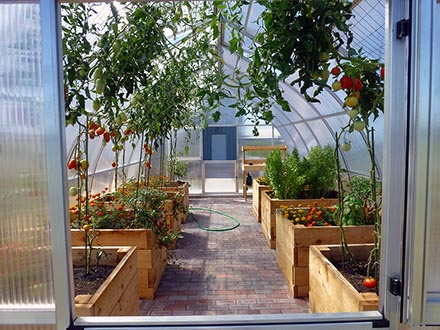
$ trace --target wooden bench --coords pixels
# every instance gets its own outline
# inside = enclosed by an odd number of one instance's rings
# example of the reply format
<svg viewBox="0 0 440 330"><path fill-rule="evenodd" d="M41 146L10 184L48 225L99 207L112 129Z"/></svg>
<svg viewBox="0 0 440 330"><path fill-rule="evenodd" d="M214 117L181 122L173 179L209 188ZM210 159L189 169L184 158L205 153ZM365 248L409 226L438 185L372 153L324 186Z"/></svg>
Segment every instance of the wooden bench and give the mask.
<svg viewBox="0 0 440 330"><path fill-rule="evenodd" d="M280 145L276 146L242 146L242 161L243 183L243 195L245 202L247 199L247 191L246 178L248 173L254 171L265 171L265 163L266 159L249 159L246 154L249 150L250 152L261 151L272 151L277 149L281 150L284 156L286 156L287 150L287 145Z"/></svg>

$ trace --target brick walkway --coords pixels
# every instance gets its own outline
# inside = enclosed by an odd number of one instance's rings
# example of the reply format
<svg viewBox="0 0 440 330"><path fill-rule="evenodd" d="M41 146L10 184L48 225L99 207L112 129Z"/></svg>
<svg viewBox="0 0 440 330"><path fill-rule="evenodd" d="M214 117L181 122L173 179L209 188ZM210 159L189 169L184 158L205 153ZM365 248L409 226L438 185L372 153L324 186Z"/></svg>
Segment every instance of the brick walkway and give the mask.
<svg viewBox="0 0 440 330"><path fill-rule="evenodd" d="M308 313L308 300L293 298L277 265L275 251L269 248L263 236L260 226L252 212L252 200L245 201L239 197L212 197L210 198L195 198L191 200L191 207L209 208L229 214L237 218L242 223L239 227L231 231L214 232L201 230L190 216L182 228L184 238L179 240L176 252L179 259L180 269L168 265L153 301L142 300L140 304L140 315L156 316L161 315L206 315L253 314ZM209 228L218 228L231 226L235 224L231 219L211 212L194 210L193 214L202 225Z"/></svg>

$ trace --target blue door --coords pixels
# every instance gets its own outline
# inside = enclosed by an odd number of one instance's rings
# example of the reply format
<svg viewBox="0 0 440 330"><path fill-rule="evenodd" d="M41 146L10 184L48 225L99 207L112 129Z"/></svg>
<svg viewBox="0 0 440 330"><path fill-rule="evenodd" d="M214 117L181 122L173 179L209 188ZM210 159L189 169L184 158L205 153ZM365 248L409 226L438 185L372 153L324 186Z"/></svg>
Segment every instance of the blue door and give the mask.
<svg viewBox="0 0 440 330"><path fill-rule="evenodd" d="M237 153L236 152L236 127L207 127L203 132L203 160L236 160Z"/></svg>

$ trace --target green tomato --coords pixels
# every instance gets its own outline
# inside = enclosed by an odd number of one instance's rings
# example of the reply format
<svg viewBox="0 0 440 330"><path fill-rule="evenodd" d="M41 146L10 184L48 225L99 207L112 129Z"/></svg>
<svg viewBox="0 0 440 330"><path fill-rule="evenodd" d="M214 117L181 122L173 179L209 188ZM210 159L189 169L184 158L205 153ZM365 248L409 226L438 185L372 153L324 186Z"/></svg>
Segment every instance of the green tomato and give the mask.
<svg viewBox="0 0 440 330"><path fill-rule="evenodd" d="M366 126L365 122L361 121L363 120L358 120L353 123L353 125L354 129L358 131L362 131L365 127Z"/></svg>
<svg viewBox="0 0 440 330"><path fill-rule="evenodd" d="M93 78L96 83L97 78L98 79L101 79L102 77L102 69L99 67L97 67L94 72L93 74Z"/></svg>
<svg viewBox="0 0 440 330"><path fill-rule="evenodd" d="M75 187L70 187L69 191L69 195L72 196L77 196L78 192L78 189Z"/></svg>
<svg viewBox="0 0 440 330"><path fill-rule="evenodd" d="M312 75L311 73L312 78L316 80L317 79L321 76L320 75L318 71L314 71L313 73L312 71Z"/></svg>
<svg viewBox="0 0 440 330"><path fill-rule="evenodd" d="M120 122L125 122L127 121L127 117L125 113L124 112L120 112L118 116L120 117L118 118L122 121Z"/></svg>
<svg viewBox="0 0 440 330"><path fill-rule="evenodd" d="M116 39L113 45L113 50L115 54L119 53L121 49L121 42L118 38L117 41Z"/></svg>
<svg viewBox="0 0 440 330"><path fill-rule="evenodd" d="M93 102L93 108L96 112L97 111L100 109L101 105L100 101L97 99L96 98Z"/></svg>
<svg viewBox="0 0 440 330"><path fill-rule="evenodd" d="M321 70L319 74L320 77L324 80L328 80L329 76L329 71L326 69L322 70Z"/></svg>
<svg viewBox="0 0 440 330"><path fill-rule="evenodd" d="M103 80L99 78L98 78L95 83L95 90L97 94L101 94L103 93L105 88L105 84Z"/></svg>
<svg viewBox="0 0 440 330"><path fill-rule="evenodd" d="M351 119L353 119L357 117L359 113L358 110L354 109L352 109L348 111L348 114Z"/></svg>
<svg viewBox="0 0 440 330"><path fill-rule="evenodd" d="M341 89L341 85L340 81L334 81L332 85L332 89L335 91L339 91Z"/></svg>
<svg viewBox="0 0 440 330"><path fill-rule="evenodd" d="M327 62L329 59L329 54L326 52L320 52L319 55L319 59L324 62Z"/></svg>
<svg viewBox="0 0 440 330"><path fill-rule="evenodd" d="M351 148L351 144L349 143L346 143L342 144L341 148L344 152L348 152Z"/></svg>

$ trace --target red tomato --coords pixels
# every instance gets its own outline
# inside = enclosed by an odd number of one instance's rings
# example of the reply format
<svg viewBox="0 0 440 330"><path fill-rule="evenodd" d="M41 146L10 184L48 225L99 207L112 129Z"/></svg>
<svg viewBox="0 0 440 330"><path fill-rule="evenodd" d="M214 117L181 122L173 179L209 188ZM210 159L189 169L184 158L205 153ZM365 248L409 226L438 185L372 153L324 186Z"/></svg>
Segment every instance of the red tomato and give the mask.
<svg viewBox="0 0 440 330"><path fill-rule="evenodd" d="M377 283L376 279L372 277L366 277L363 281L364 286L368 288L372 288L376 287Z"/></svg>
<svg viewBox="0 0 440 330"><path fill-rule="evenodd" d="M95 134L99 136L100 136L105 133L105 129L103 127L99 127L95 130Z"/></svg>
<svg viewBox="0 0 440 330"><path fill-rule="evenodd" d="M359 78L355 78L353 81L353 89L356 91L360 91L362 89L363 85L360 79Z"/></svg>
<svg viewBox="0 0 440 330"><path fill-rule="evenodd" d="M337 76L341 73L341 69L340 68L336 66L337 67L335 67L331 69L331 73L336 76Z"/></svg>
<svg viewBox="0 0 440 330"><path fill-rule="evenodd" d="M98 129L99 126L95 123L94 122L90 122L89 121L88 126L90 130L94 130Z"/></svg>
<svg viewBox="0 0 440 330"><path fill-rule="evenodd" d="M146 160L145 165L147 168L151 168L151 164L147 161Z"/></svg>
<svg viewBox="0 0 440 330"><path fill-rule="evenodd" d="M77 164L75 159L71 159L68 163L67 167L69 168L67 169L77 169Z"/></svg>
<svg viewBox="0 0 440 330"><path fill-rule="evenodd" d="M111 166L112 164L112 167L116 167L116 162L112 162Z"/></svg>
<svg viewBox="0 0 440 330"><path fill-rule="evenodd" d="M110 140L110 134L111 133L105 132L103 136L103 137L106 143L107 141L107 144Z"/></svg>
<svg viewBox="0 0 440 330"><path fill-rule="evenodd" d="M89 131L89 137L90 139L94 139L95 137L95 131L91 129Z"/></svg>
<svg viewBox="0 0 440 330"><path fill-rule="evenodd" d="M341 83L341 87L345 89L348 89L353 87L353 79L350 77L346 75L342 77L340 81Z"/></svg>
<svg viewBox="0 0 440 330"><path fill-rule="evenodd" d="M384 78L384 66L382 66L380 70L380 75L383 80Z"/></svg>

